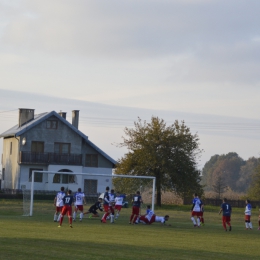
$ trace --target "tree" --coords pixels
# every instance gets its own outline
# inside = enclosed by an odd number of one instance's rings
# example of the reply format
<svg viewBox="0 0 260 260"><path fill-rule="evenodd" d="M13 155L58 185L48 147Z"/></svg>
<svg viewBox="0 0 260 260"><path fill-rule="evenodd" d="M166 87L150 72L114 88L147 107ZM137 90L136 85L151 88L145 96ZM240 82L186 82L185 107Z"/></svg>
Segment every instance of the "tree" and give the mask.
<svg viewBox="0 0 260 260"><path fill-rule="evenodd" d="M202 151L199 148L199 139L197 134L192 134L187 126L182 122L175 121L173 125L167 126L163 119L156 117L152 117L150 123L144 122L139 118L134 124L134 128L132 129L126 127L124 131L127 137L123 137L123 142L117 145L120 147L126 147L129 151L120 159L115 171L118 174L125 174L147 176L156 176L157 205L161 206L161 197L162 191L172 191L183 197L194 192L202 193L202 187L200 183L200 172L197 168L196 160Z"/></svg>
<svg viewBox="0 0 260 260"><path fill-rule="evenodd" d="M255 171L252 177L252 182L250 187L248 191L248 198L252 199L253 200L260 200L260 165L258 165L255 169Z"/></svg>
<svg viewBox="0 0 260 260"><path fill-rule="evenodd" d="M255 172L255 170L260 163L260 158L250 157L246 162L240 169L239 176L240 176L236 184L238 191L243 192L247 192L247 191L250 186L252 181L252 177Z"/></svg>
<svg viewBox="0 0 260 260"><path fill-rule="evenodd" d="M240 177L239 175L241 167L245 165L245 161L240 157L239 157L237 153L231 152L225 155L218 155L212 156L210 160L206 163L203 169L203 175L202 180L203 178L203 184L205 184L206 185L208 190L212 190L216 180L217 180L218 176L222 176L223 179L224 178L225 181L227 186L229 186L232 190L239 191L238 184L237 180L238 181ZM223 176L223 172L225 173Z"/></svg>
<svg viewBox="0 0 260 260"><path fill-rule="evenodd" d="M217 176L217 179L215 181L213 186L212 186L214 193L215 191L218 195L218 199L222 198L221 197L221 194L225 192L227 188L227 186L225 182L223 177L221 176Z"/></svg>

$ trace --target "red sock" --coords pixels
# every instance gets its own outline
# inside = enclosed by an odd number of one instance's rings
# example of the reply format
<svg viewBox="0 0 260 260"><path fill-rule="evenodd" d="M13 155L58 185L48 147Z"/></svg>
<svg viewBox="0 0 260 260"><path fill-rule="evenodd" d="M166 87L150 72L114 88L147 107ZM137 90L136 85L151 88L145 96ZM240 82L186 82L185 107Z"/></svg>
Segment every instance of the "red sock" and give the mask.
<svg viewBox="0 0 260 260"><path fill-rule="evenodd" d="M109 215L111 213L105 213L102 219L103 220L107 221L106 220L106 219Z"/></svg>
<svg viewBox="0 0 260 260"><path fill-rule="evenodd" d="M226 222L222 222L224 228L226 231Z"/></svg>
<svg viewBox="0 0 260 260"><path fill-rule="evenodd" d="M63 216L60 217L60 222L59 222L61 226L63 221Z"/></svg>

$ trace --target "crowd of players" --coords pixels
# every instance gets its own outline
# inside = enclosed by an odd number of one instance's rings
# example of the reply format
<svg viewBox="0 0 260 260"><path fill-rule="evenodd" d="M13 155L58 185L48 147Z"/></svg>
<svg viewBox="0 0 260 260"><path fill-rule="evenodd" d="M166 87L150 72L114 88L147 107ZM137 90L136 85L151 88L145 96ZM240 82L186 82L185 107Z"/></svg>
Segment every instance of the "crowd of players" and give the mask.
<svg viewBox="0 0 260 260"><path fill-rule="evenodd" d="M125 196L119 193L115 193L114 190L107 187L103 198L99 198L85 213L83 206L86 202L85 195L81 190L81 187L73 196L71 190L68 190L66 195L64 191L64 187L61 187L61 189L57 194L54 200L54 205L56 209L54 216L54 222L60 222L58 227L62 227L63 217L67 214L70 226L72 229L72 221L76 221L76 217L79 211L79 221L81 222L84 215L89 214L89 217L99 217L98 210L104 213L101 219L101 223L107 223L108 219L112 224L119 217ZM163 225L167 225L165 222L169 220L169 215L163 216L158 216L151 210L148 204L145 214L141 215L140 209L143 202L139 190L132 196L132 213L129 220L129 224L137 224L141 223L146 224L151 224L155 222L159 222ZM191 214L191 219L194 227L200 227L204 225L204 219L203 215L204 211L204 204L197 194L195 193L192 203ZM222 212L222 224L225 231L232 231L231 220L232 206L228 203L226 198L224 198L219 213L220 215ZM245 217L245 223L246 229L253 229L251 221L251 213L252 207L249 200L246 200ZM258 223L259 225L258 230L260 230L260 214L259 216ZM74 210L72 215L72 207L74 203Z"/></svg>

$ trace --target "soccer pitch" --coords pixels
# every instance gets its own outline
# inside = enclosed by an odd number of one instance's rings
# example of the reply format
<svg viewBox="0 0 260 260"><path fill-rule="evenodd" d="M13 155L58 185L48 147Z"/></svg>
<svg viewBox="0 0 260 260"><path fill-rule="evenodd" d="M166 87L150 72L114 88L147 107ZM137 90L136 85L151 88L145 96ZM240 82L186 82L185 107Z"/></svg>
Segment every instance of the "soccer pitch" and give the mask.
<svg viewBox="0 0 260 260"><path fill-rule="evenodd" d="M63 226L58 229L58 223L53 222L54 207L52 201L35 203L34 217L22 217L22 202L13 200L0 200L0 259L6 260L11 259L76 259L150 259L219 259L260 259L258 248L260 239L260 233L257 228L258 209L254 209L252 219L254 227L252 231L245 231L243 209L234 209L232 216L232 232L224 232L221 223L221 216L217 215L220 208L205 206L205 226L200 228L194 228L190 219L190 206L166 206L155 210L157 215L170 215L169 223L172 227L162 226L157 222L150 225L128 225L131 209L122 209L122 213L115 224L102 224L98 218L84 218L82 224L78 221L73 224L73 229L69 228L67 216L64 219Z"/></svg>

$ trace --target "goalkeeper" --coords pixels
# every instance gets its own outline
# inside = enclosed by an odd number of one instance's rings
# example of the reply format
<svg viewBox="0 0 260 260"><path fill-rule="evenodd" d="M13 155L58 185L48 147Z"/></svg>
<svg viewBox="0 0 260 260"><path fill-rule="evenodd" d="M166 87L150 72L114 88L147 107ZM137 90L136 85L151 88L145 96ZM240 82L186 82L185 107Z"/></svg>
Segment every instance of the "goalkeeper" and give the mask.
<svg viewBox="0 0 260 260"><path fill-rule="evenodd" d="M99 215L97 211L98 208L101 211L103 211L102 206L102 198L99 198L97 202L90 207L87 212L84 212L84 216L86 214L92 213L93 214L89 216L89 218L94 217L99 217Z"/></svg>

